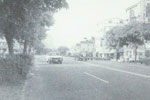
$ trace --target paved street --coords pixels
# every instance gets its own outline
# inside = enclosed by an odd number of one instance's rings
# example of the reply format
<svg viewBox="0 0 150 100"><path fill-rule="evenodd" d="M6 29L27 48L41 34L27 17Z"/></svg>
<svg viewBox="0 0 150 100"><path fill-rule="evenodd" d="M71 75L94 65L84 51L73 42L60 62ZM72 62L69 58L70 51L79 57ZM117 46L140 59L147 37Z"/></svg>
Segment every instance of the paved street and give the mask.
<svg viewBox="0 0 150 100"><path fill-rule="evenodd" d="M64 60L63 64L47 64L46 61L45 57L39 56L40 57L36 57L35 63L35 67L33 69L32 73L33 73L32 77L30 77L25 86L24 91L23 100L150 100L150 68L139 65L136 66L132 64L129 67L129 64L123 63L112 62L102 61L85 62L75 61L71 58L69 58L65 57Z"/></svg>

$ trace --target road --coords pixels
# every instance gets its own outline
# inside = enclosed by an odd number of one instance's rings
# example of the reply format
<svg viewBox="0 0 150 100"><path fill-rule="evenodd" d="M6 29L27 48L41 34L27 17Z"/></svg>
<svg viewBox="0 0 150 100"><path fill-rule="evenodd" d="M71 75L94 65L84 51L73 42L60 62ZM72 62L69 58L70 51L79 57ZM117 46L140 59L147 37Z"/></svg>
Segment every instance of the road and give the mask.
<svg viewBox="0 0 150 100"><path fill-rule="evenodd" d="M117 63L118 62L101 61L85 62L75 61L71 58L69 58L65 57L64 60L63 64L48 64L46 63L46 59L43 57L36 57L35 64L35 66L32 71L31 75L33 76L28 79L24 88L24 92L22 100L150 100L150 68L146 67L144 67L141 65L133 65Z"/></svg>

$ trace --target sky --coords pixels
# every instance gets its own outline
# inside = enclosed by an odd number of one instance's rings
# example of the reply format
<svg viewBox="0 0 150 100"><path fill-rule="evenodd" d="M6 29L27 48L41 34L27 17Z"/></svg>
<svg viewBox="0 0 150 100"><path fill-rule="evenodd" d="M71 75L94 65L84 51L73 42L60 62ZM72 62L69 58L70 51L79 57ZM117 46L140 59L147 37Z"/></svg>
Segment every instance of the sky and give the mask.
<svg viewBox="0 0 150 100"><path fill-rule="evenodd" d="M137 0L67 0L69 7L68 9L62 9L54 15L55 23L54 25L50 27L49 31L47 33L47 37L44 41L46 47L51 48L56 48L60 46L65 46L69 47L69 48L73 46L77 43L81 41L85 37L89 38L89 37L93 36L97 37L101 36L101 33L98 32L99 28L102 27L102 23L106 20L113 18L120 18L124 19L128 16L125 15L127 15L125 10L130 6L135 3L139 1Z"/></svg>

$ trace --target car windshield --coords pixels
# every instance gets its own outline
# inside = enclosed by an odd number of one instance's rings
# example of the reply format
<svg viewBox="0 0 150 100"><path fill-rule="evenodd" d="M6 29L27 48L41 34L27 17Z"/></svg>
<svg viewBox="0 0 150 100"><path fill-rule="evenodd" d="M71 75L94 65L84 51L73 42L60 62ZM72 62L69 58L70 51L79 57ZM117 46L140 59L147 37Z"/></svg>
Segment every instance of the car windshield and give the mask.
<svg viewBox="0 0 150 100"><path fill-rule="evenodd" d="M0 0L0 100L150 100L150 0Z"/></svg>

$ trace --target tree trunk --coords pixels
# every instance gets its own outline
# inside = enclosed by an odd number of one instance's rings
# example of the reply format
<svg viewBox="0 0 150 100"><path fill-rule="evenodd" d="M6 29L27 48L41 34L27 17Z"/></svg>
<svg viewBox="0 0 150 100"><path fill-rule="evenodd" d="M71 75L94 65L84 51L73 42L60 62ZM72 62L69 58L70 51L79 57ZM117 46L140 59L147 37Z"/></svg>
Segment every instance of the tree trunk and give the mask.
<svg viewBox="0 0 150 100"><path fill-rule="evenodd" d="M135 61L137 61L137 51L138 47L139 46L135 45Z"/></svg>
<svg viewBox="0 0 150 100"><path fill-rule="evenodd" d="M24 48L23 53L26 54L27 54L27 40L25 40L24 43Z"/></svg>
<svg viewBox="0 0 150 100"><path fill-rule="evenodd" d="M117 62L120 58L120 54L119 49L116 49L116 53L115 58L116 56L116 60Z"/></svg>
<svg viewBox="0 0 150 100"><path fill-rule="evenodd" d="M120 58L120 51L119 53L120 49L120 42L118 40L116 48L116 60L117 62Z"/></svg>
<svg viewBox="0 0 150 100"><path fill-rule="evenodd" d="M28 47L27 53L30 54L31 54L31 46L29 44Z"/></svg>
<svg viewBox="0 0 150 100"><path fill-rule="evenodd" d="M5 36L5 38L7 42L9 54L10 56L14 55L14 49L13 46L14 48L14 43L13 38L9 36Z"/></svg>

